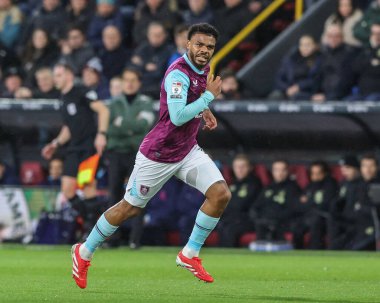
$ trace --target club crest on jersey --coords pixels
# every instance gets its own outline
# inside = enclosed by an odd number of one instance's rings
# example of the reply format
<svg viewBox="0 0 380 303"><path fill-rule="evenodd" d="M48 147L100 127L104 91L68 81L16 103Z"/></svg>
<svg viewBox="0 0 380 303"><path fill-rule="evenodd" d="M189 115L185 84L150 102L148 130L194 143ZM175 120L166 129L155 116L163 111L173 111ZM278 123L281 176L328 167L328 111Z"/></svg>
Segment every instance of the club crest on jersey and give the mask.
<svg viewBox="0 0 380 303"><path fill-rule="evenodd" d="M174 82L172 83L172 87L171 89L173 94L176 95L180 95L182 91L182 83L180 82Z"/></svg>
<svg viewBox="0 0 380 303"><path fill-rule="evenodd" d="M76 104L74 103L69 103L67 106L67 111L69 115L74 116L77 112Z"/></svg>
<svg viewBox="0 0 380 303"><path fill-rule="evenodd" d="M146 196L148 193L150 189L150 187L143 185L140 186L140 191L141 195Z"/></svg>

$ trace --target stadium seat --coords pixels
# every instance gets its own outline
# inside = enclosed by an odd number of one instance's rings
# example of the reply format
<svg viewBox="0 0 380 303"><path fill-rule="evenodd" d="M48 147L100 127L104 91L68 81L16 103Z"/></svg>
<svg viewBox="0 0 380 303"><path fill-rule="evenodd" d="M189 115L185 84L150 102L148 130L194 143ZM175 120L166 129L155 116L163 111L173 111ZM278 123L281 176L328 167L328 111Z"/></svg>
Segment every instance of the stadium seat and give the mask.
<svg viewBox="0 0 380 303"><path fill-rule="evenodd" d="M290 173L291 179L296 180L298 184L301 188L305 188L308 184L309 183L309 179L307 169L304 165L300 164L294 164L289 166Z"/></svg>
<svg viewBox="0 0 380 303"><path fill-rule="evenodd" d="M254 169L254 171L256 175L261 181L264 187L270 184L271 182L271 178L270 174L268 170L264 164L255 164Z"/></svg>
<svg viewBox="0 0 380 303"><path fill-rule="evenodd" d="M244 233L239 239L239 246L242 247L248 247L250 243L256 240L256 233L252 232L248 232L250 233Z"/></svg>
<svg viewBox="0 0 380 303"><path fill-rule="evenodd" d="M166 239L167 245L172 246L179 246L180 244L180 235L179 231L170 231L166 233Z"/></svg>
<svg viewBox="0 0 380 303"><path fill-rule="evenodd" d="M218 246L219 242L219 235L216 231L212 231L207 239L206 238L205 245L208 246Z"/></svg>
<svg viewBox="0 0 380 303"><path fill-rule="evenodd" d="M344 179L339 165L332 165L331 168L331 176L338 182L344 181L342 180Z"/></svg>
<svg viewBox="0 0 380 303"><path fill-rule="evenodd" d="M225 164L224 166L223 164L222 170L222 174L225 180L228 185L231 185L233 181L233 175L232 168L229 166Z"/></svg>
<svg viewBox="0 0 380 303"><path fill-rule="evenodd" d="M26 161L28 162L23 162L21 165L20 174L20 178L23 185L37 185L42 183L44 179L44 172L42 166L39 162L35 161Z"/></svg>

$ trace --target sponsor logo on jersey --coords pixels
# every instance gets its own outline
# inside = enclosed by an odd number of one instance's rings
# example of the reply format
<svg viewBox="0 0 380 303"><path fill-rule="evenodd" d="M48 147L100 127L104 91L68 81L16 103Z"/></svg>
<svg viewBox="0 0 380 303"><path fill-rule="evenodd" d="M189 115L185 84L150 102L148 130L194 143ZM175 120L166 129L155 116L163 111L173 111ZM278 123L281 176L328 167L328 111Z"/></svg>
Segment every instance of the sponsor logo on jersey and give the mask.
<svg viewBox="0 0 380 303"><path fill-rule="evenodd" d="M194 86L198 86L198 80L196 79L192 81L192 82Z"/></svg>
<svg viewBox="0 0 380 303"><path fill-rule="evenodd" d="M174 95L180 95L182 91L182 83L180 82L173 82L172 84L172 88L171 88L173 96Z"/></svg>

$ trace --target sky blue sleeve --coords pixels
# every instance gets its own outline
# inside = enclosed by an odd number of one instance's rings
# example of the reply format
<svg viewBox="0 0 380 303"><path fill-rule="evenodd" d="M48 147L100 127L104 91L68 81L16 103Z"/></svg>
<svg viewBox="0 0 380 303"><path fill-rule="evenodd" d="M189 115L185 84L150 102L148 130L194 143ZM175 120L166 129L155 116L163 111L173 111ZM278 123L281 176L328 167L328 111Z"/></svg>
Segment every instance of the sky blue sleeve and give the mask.
<svg viewBox="0 0 380 303"><path fill-rule="evenodd" d="M165 88L167 95L167 101L169 112L170 118L172 123L177 126L181 126L192 119L204 110L207 109L209 104L213 101L214 97L211 92L207 91L199 98L190 104L186 105L187 101L187 94L190 84L190 80L187 75L182 72L178 70L173 70L166 76L165 81Z"/></svg>

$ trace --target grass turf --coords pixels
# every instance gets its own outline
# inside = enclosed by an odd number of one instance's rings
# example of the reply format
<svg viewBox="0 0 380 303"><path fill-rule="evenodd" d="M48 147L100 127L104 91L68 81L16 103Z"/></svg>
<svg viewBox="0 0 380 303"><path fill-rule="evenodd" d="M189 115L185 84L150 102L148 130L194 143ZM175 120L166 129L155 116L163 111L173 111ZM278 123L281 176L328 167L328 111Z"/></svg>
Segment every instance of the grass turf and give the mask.
<svg viewBox="0 0 380 303"><path fill-rule="evenodd" d="M380 302L380 264L379 255L375 253L289 252L266 254L234 249L203 249L202 255L206 269L213 274L216 281L212 284L206 284L198 281L188 272L174 265L178 248L143 248L137 251L133 251L126 249L98 250L89 271L89 281L87 289L82 290L77 287L71 277L71 267L70 248L66 246L59 247L3 245L0 249L0 302L102 302L106 303L123 302L207 302L290 302L345 303Z"/></svg>

